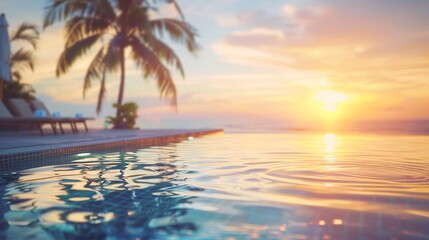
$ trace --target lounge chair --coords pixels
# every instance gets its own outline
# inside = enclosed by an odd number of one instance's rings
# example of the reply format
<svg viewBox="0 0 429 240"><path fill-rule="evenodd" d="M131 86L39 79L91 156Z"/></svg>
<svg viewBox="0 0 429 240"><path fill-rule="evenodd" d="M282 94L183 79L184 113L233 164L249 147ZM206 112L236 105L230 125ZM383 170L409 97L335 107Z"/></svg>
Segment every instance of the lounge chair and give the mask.
<svg viewBox="0 0 429 240"><path fill-rule="evenodd" d="M33 113L33 111L24 99L13 98L8 100L8 106L12 114L17 117L34 118ZM73 133L75 133L75 126L73 122L73 119L67 118L62 118L50 117L46 116L44 117L37 117L39 118L49 120L55 123L55 129L57 122L60 127L61 133L64 134L64 130L62 124L70 124Z"/></svg>
<svg viewBox="0 0 429 240"><path fill-rule="evenodd" d="M42 136L44 133L42 126L45 124L50 124L51 127L55 135L56 133L57 135L56 126L56 122L53 120L49 118L31 117L14 117L3 103L4 102L0 101L0 125L12 126L15 127L15 131L19 131L22 125L29 125L31 130L35 125L39 130Z"/></svg>
<svg viewBox="0 0 429 240"><path fill-rule="evenodd" d="M88 128L86 122L88 120L94 120L94 118L89 118L79 117L81 118L75 117L62 117L58 119L62 119L68 123L67 119L71 123L73 132L78 132L77 123L81 123L84 125L86 132L88 132ZM32 100L31 102L30 100L30 105L33 111L39 110L43 110L46 113L47 117L52 117L52 115L46 106L42 101L38 100ZM59 123L61 131L62 130L62 126L60 121Z"/></svg>

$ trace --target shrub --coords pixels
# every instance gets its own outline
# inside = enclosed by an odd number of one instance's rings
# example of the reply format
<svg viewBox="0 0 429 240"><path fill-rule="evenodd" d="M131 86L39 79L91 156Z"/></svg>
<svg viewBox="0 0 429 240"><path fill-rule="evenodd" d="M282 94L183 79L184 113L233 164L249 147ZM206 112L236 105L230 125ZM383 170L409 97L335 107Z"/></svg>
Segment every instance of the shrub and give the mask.
<svg viewBox="0 0 429 240"><path fill-rule="evenodd" d="M129 103L125 103L119 107L116 103L112 105L115 109L116 107L119 112L119 118L115 117L111 117L111 116L107 117L107 123L112 124L114 129L134 129L135 123L136 123L136 119L138 116L137 112L138 106L136 103L132 102L127 102Z"/></svg>

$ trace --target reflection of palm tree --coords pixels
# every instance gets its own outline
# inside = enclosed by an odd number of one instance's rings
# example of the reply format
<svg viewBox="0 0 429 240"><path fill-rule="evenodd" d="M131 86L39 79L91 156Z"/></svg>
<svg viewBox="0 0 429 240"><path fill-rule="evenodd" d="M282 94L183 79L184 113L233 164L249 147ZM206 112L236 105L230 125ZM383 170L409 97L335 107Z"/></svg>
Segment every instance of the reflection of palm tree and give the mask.
<svg viewBox="0 0 429 240"><path fill-rule="evenodd" d="M32 24L23 22L18 28L12 35L10 40L13 47L20 43L21 47L17 50L12 52L10 62L13 81L7 82L5 83L5 87L4 98L7 99L15 97L16 98L22 98L28 100L34 99L35 91L31 85L21 82L22 78L22 72L26 70L34 71L34 59L33 52L37 47L37 39L39 38L39 34L38 30L36 26Z"/></svg>
<svg viewBox="0 0 429 240"><path fill-rule="evenodd" d="M10 211L10 205L6 199L6 186L5 182L1 177L0 179L0 239L6 239L6 237L5 230L9 228L9 224L7 220L6 222L5 216L5 213L9 211Z"/></svg>
<svg viewBox="0 0 429 240"><path fill-rule="evenodd" d="M124 92L125 76L125 50L129 48L133 61L142 69L144 78L151 77L155 79L162 97L170 97L172 106L177 106L176 97L176 88L167 65L180 71L183 77L184 71L179 58L171 48L159 38L164 33L168 34L175 42L185 44L189 52L195 52L197 48L195 40L195 30L184 21L180 9L174 0L151 1L147 0L117 0L113 1L105 0L84 1L78 0L51 0L51 4L47 8L44 27L52 25L56 21L65 20L67 36L65 48L59 59L56 72L57 76L66 73L73 64L98 42L101 46L88 68L84 81L83 94L91 87L93 79L101 79L97 108L97 112L101 112L101 103L105 95L105 72L115 72L119 70L121 75L117 104L122 105ZM182 20L170 18L150 18L151 10L159 8L150 4L154 2L162 2L173 3L182 17ZM119 118L119 110L115 116ZM117 124L116 128L121 127Z"/></svg>
<svg viewBox="0 0 429 240"><path fill-rule="evenodd" d="M33 202L31 199L22 199L14 198L12 193L8 192L7 187L9 183L13 183L19 180L21 176L21 172L15 172L11 173L6 171L0 171L0 239L7 239L6 230L10 228L10 223L7 221L5 216L7 212L11 211L11 206L14 202L18 202L22 204L27 202L27 207L31 206Z"/></svg>
<svg viewBox="0 0 429 240"><path fill-rule="evenodd" d="M105 160L96 165L91 162L90 168L83 163L69 167L80 171L86 181L85 190L73 185L79 182L65 181L61 180L60 184L65 195L56 196L68 205L62 215L67 224L52 225L45 228L47 232L57 239L103 239L108 235L113 235L125 239L147 239L156 235L158 231L168 234L173 234L182 231L189 232L196 231L196 225L191 222L177 222L176 218L186 214L186 210L178 207L179 203L188 203L192 197L175 194L174 190L179 187L175 181L179 176L179 169L173 164L162 163L166 155L161 155L156 163L142 163L136 154L121 152L115 161L108 161L104 155L100 157ZM67 222L67 216L76 212L92 214L88 218L88 222ZM100 191L103 196L103 200L72 201L76 197L88 197L92 195L90 189ZM151 221L157 218L166 218L172 219L168 225L154 226L149 225ZM97 177L85 177L88 170L100 172ZM109 213L116 217L112 220L104 223L104 219ZM131 172L140 172L139 176L131 177L126 175ZM102 176L109 172L110 176L115 172L115 178ZM150 183L152 179L164 180L156 183ZM95 225L90 220L101 221ZM96 185L90 185L96 181Z"/></svg>

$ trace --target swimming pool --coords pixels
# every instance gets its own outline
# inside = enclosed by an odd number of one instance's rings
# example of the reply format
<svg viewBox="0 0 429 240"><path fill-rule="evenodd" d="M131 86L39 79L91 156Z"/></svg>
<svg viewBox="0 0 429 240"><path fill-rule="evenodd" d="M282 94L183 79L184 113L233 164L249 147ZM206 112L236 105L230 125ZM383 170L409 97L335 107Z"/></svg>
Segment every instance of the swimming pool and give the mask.
<svg viewBox="0 0 429 240"><path fill-rule="evenodd" d="M292 134L229 134L204 137L178 143L144 149L118 150L94 153L82 153L50 160L59 164L27 169L25 163L11 172L3 171L0 178L0 239L259 239L429 239L429 136L377 135Z"/></svg>

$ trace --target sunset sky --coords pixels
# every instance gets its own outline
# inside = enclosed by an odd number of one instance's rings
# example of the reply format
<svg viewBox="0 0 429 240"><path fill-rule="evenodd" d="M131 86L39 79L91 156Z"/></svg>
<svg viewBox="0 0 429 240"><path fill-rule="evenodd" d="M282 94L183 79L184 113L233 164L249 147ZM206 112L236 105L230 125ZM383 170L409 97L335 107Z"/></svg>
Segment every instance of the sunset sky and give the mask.
<svg viewBox="0 0 429 240"><path fill-rule="evenodd" d="M139 127L217 127L234 128L241 125L249 127L302 127L321 128L333 125L350 125L355 122L365 120L400 120L429 119L429 1L419 0L297 0L293 1L221 0L212 1L194 0L179 0L188 21L198 30L201 49L197 56L190 55L180 46L176 47L185 67L186 79L181 79L176 73L179 107L177 114L165 101L160 100L154 82L143 80L132 62L128 60L125 100L139 103ZM37 63L35 72L24 75L24 81L32 84L36 89L38 98L42 99L50 109L61 111L63 115L74 115L77 111L89 116L95 116L95 108L98 86L94 86L85 99L82 98L83 79L91 54L58 80L55 76L56 62L63 48L63 35L62 24L58 24L42 32L36 56ZM12 32L24 20L42 26L44 0L0 0L0 11L6 14ZM111 104L117 99L119 75L111 75L108 79L108 96L103 113L93 126L102 127L105 116L114 114ZM161 14L172 14L172 8L166 7Z"/></svg>

